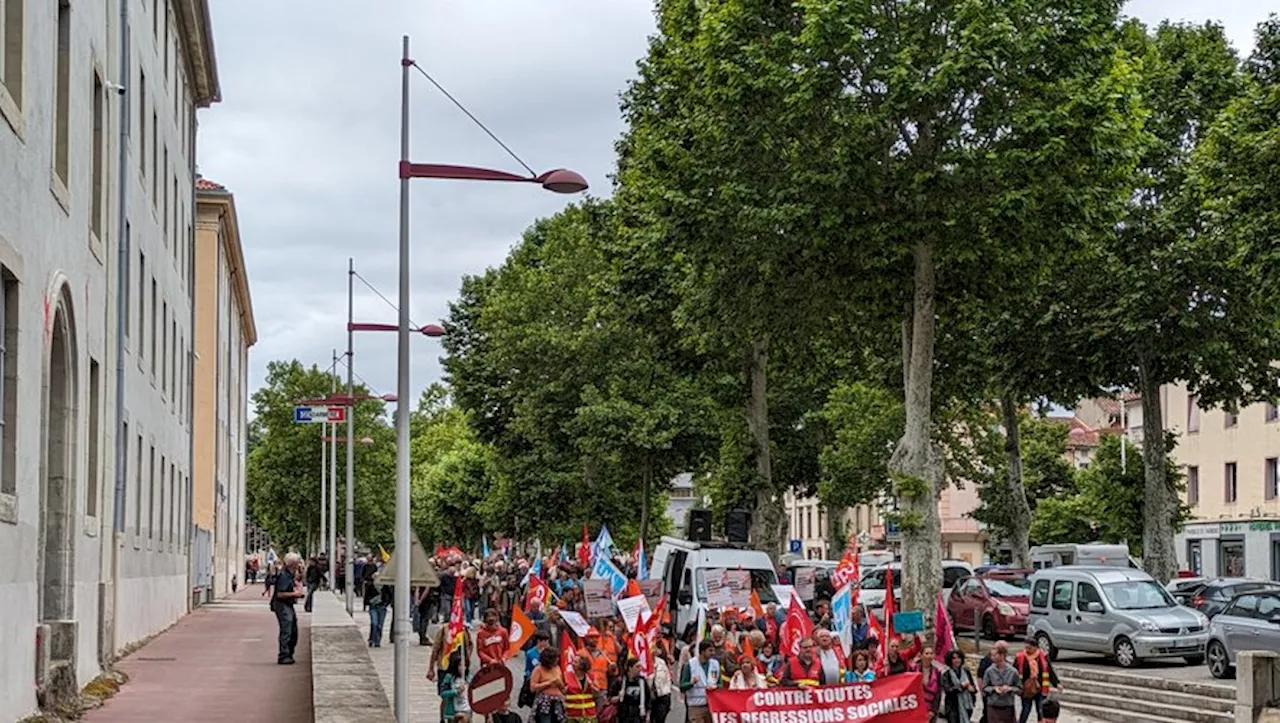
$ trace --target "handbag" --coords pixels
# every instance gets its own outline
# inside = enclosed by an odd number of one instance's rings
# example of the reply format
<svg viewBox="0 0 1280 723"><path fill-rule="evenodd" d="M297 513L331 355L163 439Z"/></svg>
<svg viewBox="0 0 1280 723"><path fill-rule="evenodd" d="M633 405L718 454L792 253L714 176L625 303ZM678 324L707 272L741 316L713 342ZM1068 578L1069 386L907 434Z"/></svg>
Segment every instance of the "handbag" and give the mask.
<svg viewBox="0 0 1280 723"><path fill-rule="evenodd" d="M530 678L526 677L519 692L517 703L519 707L530 707L534 700L534 696L531 690Z"/></svg>

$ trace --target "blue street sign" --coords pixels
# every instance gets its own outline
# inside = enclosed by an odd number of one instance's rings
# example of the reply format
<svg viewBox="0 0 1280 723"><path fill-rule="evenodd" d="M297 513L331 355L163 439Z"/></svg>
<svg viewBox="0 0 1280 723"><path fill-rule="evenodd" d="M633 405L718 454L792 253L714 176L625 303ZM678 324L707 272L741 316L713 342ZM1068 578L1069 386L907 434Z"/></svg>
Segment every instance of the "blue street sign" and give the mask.
<svg viewBox="0 0 1280 723"><path fill-rule="evenodd" d="M327 406L296 406L294 410L294 416L293 418L295 423L319 423L328 421L329 412Z"/></svg>
<svg viewBox="0 0 1280 723"><path fill-rule="evenodd" d="M789 552L797 554L802 552L802 540L798 539L791 539L789 542Z"/></svg>

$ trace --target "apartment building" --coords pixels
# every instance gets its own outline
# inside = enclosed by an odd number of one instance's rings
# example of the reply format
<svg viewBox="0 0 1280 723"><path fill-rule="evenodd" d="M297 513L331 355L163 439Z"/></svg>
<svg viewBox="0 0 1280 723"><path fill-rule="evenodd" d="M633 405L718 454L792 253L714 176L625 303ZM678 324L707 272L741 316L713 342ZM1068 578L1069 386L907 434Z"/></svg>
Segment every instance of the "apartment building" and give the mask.
<svg viewBox="0 0 1280 723"><path fill-rule="evenodd" d="M196 317L194 398L196 413L194 420L193 525L195 539L213 555L211 575L196 580L196 596L203 601L231 593L233 579L243 575L245 528L245 477L249 349L256 341L256 331L233 194L220 184L196 177L197 214L195 244L195 311Z"/></svg>
<svg viewBox="0 0 1280 723"><path fill-rule="evenodd" d="M1179 441L1173 455L1186 476L1184 498L1193 518L1174 539L1180 566L1205 575L1245 575L1280 580L1280 422L1280 412L1275 404L1260 403L1233 409L1202 409L1196 397L1182 383L1161 387L1161 405L1165 430L1175 433ZM1141 441L1142 409L1137 399L1128 402L1126 429L1132 440Z"/></svg>
<svg viewBox="0 0 1280 723"><path fill-rule="evenodd" d="M16 720L88 683L126 645L170 626L187 609L191 386L194 110L219 99L206 0L0 0L0 233L0 548L0 640L0 719Z"/></svg>
<svg viewBox="0 0 1280 723"><path fill-rule="evenodd" d="M966 483L961 489L951 485L942 491L939 501L943 558L964 560L974 565L981 564L984 558L987 535L981 525L970 516L979 504L976 487ZM832 540L829 513L816 497L799 497L788 491L784 501L788 522L789 552L810 559L835 559L843 550L843 540ZM843 536L857 535L863 549L897 549L901 542L901 532L883 517L880 505L859 505L843 510Z"/></svg>

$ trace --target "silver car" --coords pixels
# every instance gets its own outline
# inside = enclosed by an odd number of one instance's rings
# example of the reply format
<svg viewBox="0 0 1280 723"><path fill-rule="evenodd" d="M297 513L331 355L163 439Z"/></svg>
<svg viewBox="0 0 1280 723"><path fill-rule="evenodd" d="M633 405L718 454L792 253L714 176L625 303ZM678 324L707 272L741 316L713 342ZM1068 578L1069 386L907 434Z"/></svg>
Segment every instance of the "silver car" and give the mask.
<svg viewBox="0 0 1280 723"><path fill-rule="evenodd" d="M1228 678L1233 676L1238 652L1248 650L1280 652L1280 590L1270 589L1242 593L1233 598L1224 611L1213 618L1210 625L1206 656L1210 673L1216 678Z"/></svg>
<svg viewBox="0 0 1280 723"><path fill-rule="evenodd" d="M1134 667L1144 659L1181 657L1194 666L1202 663L1207 639L1208 619L1200 612L1178 605L1164 588L1141 570L1117 567L1064 566L1040 570L1030 578L1031 596L1028 632L1052 658L1060 649L1109 655L1123 667Z"/></svg>

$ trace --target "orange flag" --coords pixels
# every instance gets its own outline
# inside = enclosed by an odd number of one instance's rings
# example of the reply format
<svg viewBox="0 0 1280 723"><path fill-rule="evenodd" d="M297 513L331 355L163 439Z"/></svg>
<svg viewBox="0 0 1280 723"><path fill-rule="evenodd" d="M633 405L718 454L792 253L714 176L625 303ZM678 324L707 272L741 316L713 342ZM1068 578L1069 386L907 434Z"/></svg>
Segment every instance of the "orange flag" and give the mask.
<svg viewBox="0 0 1280 723"><path fill-rule="evenodd" d="M635 597L643 594L636 580L633 578L628 580L624 592L620 597Z"/></svg>
<svg viewBox="0 0 1280 723"><path fill-rule="evenodd" d="M743 637L742 650L742 654L745 656L755 657L755 652L749 636L749 635Z"/></svg>
<svg viewBox="0 0 1280 723"><path fill-rule="evenodd" d="M514 657L519 653L525 644L533 635L535 626L518 605L512 607L511 622L509 633L510 646L507 657Z"/></svg>
<svg viewBox="0 0 1280 723"><path fill-rule="evenodd" d="M758 620L763 618L765 614L765 610L764 609L757 591L753 589L750 596L750 607L754 614L754 618Z"/></svg>

